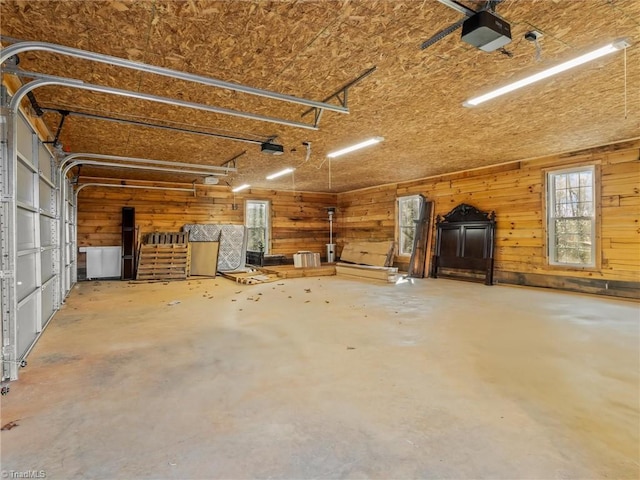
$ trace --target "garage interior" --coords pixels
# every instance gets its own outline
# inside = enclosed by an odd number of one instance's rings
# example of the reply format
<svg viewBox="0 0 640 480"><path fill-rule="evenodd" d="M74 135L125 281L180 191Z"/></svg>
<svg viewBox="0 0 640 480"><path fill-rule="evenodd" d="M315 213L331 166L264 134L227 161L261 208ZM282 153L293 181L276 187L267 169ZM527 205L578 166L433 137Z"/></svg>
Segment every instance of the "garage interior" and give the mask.
<svg viewBox="0 0 640 480"><path fill-rule="evenodd" d="M292 1L0 1L2 133L0 272L2 328L1 470L11 478L182 478L636 478L640 477L640 4L634 0L536 1ZM577 58L582 64L483 102L486 93ZM364 148L340 151L368 141Z"/></svg>

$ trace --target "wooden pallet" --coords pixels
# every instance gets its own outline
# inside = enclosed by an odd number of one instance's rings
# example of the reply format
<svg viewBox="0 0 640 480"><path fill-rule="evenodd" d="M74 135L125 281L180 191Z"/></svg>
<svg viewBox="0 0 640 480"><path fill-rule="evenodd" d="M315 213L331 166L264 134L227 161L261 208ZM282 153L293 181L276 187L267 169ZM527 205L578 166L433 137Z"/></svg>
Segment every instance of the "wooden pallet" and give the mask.
<svg viewBox="0 0 640 480"><path fill-rule="evenodd" d="M188 232L155 232L147 234L146 244L184 244L188 243Z"/></svg>
<svg viewBox="0 0 640 480"><path fill-rule="evenodd" d="M188 244L146 244L141 246L139 254L138 266L136 280L163 280L186 279L190 270L190 245Z"/></svg>

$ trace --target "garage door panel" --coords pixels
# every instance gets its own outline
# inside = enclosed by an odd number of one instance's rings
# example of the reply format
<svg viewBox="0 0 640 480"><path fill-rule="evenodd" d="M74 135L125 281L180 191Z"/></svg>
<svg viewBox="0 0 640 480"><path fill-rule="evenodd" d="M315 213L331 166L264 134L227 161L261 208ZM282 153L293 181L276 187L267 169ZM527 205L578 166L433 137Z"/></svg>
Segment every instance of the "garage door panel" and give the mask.
<svg viewBox="0 0 640 480"><path fill-rule="evenodd" d="M32 140L33 136L32 131L24 119L20 116L18 116L17 123L17 151L24 157L30 160L33 158L32 146Z"/></svg>
<svg viewBox="0 0 640 480"><path fill-rule="evenodd" d="M39 207L42 211L51 215L55 215L54 195L54 191L49 185L44 182L40 181L39 188Z"/></svg>
<svg viewBox="0 0 640 480"><path fill-rule="evenodd" d="M17 185L16 198L18 202L30 206L34 206L34 196L33 194L34 190L33 186L34 180L34 176L32 171L25 164L18 160L17 167Z"/></svg>
<svg viewBox="0 0 640 480"><path fill-rule="evenodd" d="M19 256L17 259L17 284L16 293L18 301L22 300L36 289L36 257L37 253L30 253L30 254Z"/></svg>
<svg viewBox="0 0 640 480"><path fill-rule="evenodd" d="M54 245L55 241L55 229L56 223L55 219L50 218L45 216L40 216L40 236L41 246L46 247Z"/></svg>
<svg viewBox="0 0 640 480"><path fill-rule="evenodd" d="M39 144L39 169L42 175L54 184L52 167L51 156L47 149L41 144Z"/></svg>
<svg viewBox="0 0 640 480"><path fill-rule="evenodd" d="M35 213L19 208L18 207L16 216L17 228L17 247L18 251L26 250L36 248L35 229L35 220L36 216Z"/></svg>
<svg viewBox="0 0 640 480"><path fill-rule="evenodd" d="M54 304L56 283L55 281L44 286L42 291L41 300L42 304L41 315L41 325L44 325L53 314L55 310Z"/></svg>
<svg viewBox="0 0 640 480"><path fill-rule="evenodd" d="M41 284L44 283L54 276L54 250L46 250L41 253Z"/></svg>
<svg viewBox="0 0 640 480"><path fill-rule="evenodd" d="M34 341L37 335L37 296L33 296L28 302L26 302L19 307L17 313L17 324L18 342L17 347L18 359L22 358Z"/></svg>

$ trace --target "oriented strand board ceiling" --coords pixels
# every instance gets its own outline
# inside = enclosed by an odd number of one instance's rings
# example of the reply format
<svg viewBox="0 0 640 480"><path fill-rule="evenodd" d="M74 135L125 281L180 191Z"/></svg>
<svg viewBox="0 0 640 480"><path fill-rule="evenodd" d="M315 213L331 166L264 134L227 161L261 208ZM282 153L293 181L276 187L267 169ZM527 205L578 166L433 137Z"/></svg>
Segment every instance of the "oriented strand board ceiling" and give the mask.
<svg viewBox="0 0 640 480"><path fill-rule="evenodd" d="M295 189L338 192L585 148L640 136L640 2L636 0L506 0L498 4L496 12L510 22L513 41L505 47L510 54L482 52L461 41L459 30L424 51L419 45L437 31L461 19L463 15L434 0L170 1L47 1L3 0L0 4L2 36L50 42L314 100L322 100L373 66L378 70L349 90L349 115L325 111L316 131L58 86L42 87L33 92L40 106L254 139L273 137L286 148L283 156L264 155L256 144L75 116L67 116L60 138L66 150L218 165L246 151L236 162L240 172L227 179L233 184L248 183L258 188L293 189L292 176L269 182L264 176L287 166L295 167ZM46 52L21 53L20 69L74 78L92 83L293 120L312 122L311 116L300 118L305 107ZM466 98L622 37L628 37L632 47L569 72L471 110L461 105ZM384 136L382 144L327 162L326 153L373 136ZM84 167L81 175L190 180L190 176L166 176ZM523 36L532 28L542 32L540 61L536 60L536 47ZM60 115L49 111L43 117L51 133L57 131ZM466 5L477 10L484 3L467 1ZM312 143L308 160L303 142Z"/></svg>

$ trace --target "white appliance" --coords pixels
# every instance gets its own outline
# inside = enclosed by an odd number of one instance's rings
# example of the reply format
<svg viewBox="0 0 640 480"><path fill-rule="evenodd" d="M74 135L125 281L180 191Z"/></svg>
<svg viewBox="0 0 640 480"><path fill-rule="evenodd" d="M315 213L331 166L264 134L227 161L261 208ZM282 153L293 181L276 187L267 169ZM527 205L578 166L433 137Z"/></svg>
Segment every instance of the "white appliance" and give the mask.
<svg viewBox="0 0 640 480"><path fill-rule="evenodd" d="M121 246L105 246L103 247L85 247L84 250L86 251L87 279L104 278L121 278L122 251Z"/></svg>

